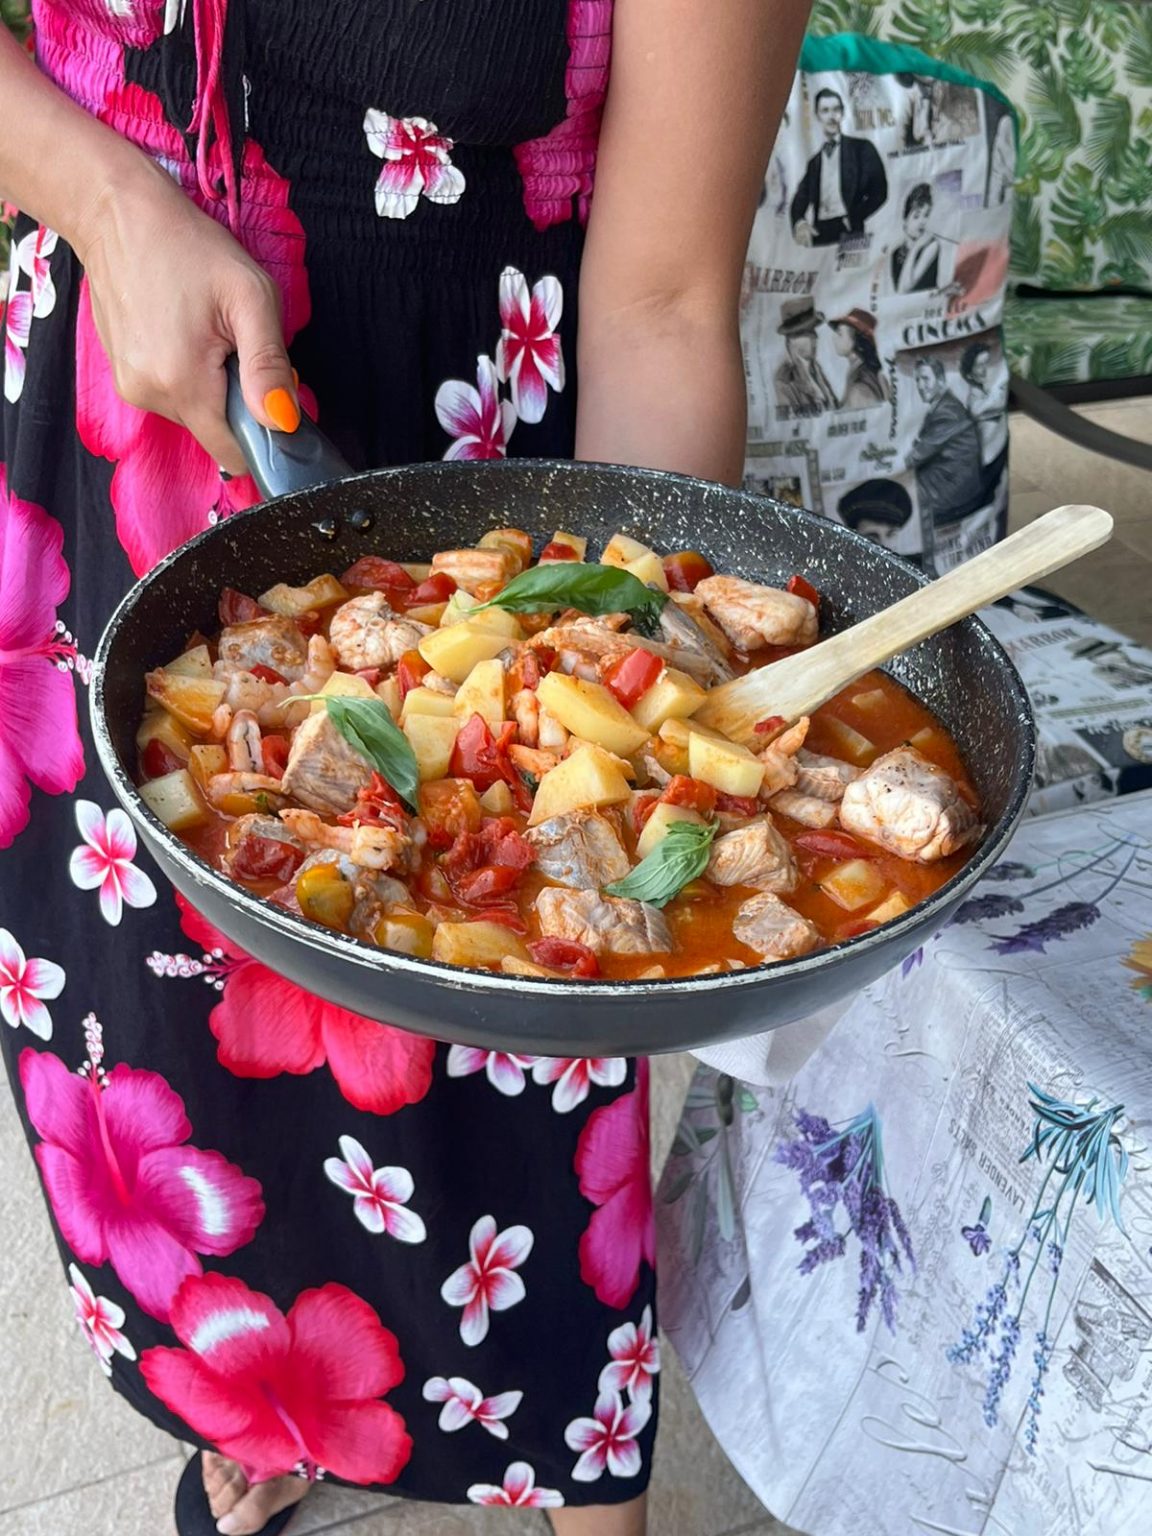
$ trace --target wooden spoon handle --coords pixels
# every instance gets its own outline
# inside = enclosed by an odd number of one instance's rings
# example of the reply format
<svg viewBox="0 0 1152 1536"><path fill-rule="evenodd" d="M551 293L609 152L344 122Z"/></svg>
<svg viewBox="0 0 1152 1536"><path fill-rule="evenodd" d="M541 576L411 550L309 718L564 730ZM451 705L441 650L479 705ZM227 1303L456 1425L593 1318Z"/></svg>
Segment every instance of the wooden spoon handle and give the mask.
<svg viewBox="0 0 1152 1536"><path fill-rule="evenodd" d="M790 721L813 710L857 678L932 635L1020 587L1028 585L1107 542L1114 522L1104 509L1087 505L1065 505L1052 511L933 582L817 646L712 690L695 718L743 742L751 740L756 719L780 714Z"/></svg>

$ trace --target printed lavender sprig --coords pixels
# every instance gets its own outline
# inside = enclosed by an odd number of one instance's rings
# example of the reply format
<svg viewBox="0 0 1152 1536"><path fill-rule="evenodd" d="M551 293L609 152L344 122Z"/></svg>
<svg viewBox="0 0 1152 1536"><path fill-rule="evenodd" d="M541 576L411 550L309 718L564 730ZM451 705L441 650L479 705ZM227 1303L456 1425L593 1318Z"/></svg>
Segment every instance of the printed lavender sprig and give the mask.
<svg viewBox="0 0 1152 1536"><path fill-rule="evenodd" d="M1057 942L1096 923L1101 918L1101 905L1114 888L1125 878L1137 854L1145 845L1114 837L1104 848L1070 873L1060 872L1057 877L1015 897L993 892L972 898L961 905L952 922L959 924L989 920L1023 912L1025 903L1107 863L1124 847L1131 850L1119 871L1110 877L1107 885L1092 901L1076 900L1061 904L1043 917L1024 924L1011 934L988 936L993 940L988 947L996 954L1045 953L1048 944ZM1024 865L1006 863L996 867L999 880L1033 878L1037 872Z"/></svg>
<svg viewBox="0 0 1152 1536"><path fill-rule="evenodd" d="M968 1243L974 1256L980 1257L991 1249L991 1238L988 1231L988 1223L990 1219L992 1206L991 1198L986 1196L982 1204L978 1219L973 1225L961 1227L961 1235Z"/></svg>
<svg viewBox="0 0 1152 1536"><path fill-rule="evenodd" d="M849 1236L855 1235L860 1245L860 1279L856 1317L857 1332L863 1332L874 1304L878 1298L882 1318L894 1334L899 1296L894 1276L902 1271L901 1253L914 1272L915 1259L910 1237L900 1209L885 1187L881 1121L872 1105L838 1131L824 1118L799 1109L792 1115L800 1136L777 1147L774 1159L797 1173L811 1213L808 1220L795 1229L794 1236L808 1247L798 1267L803 1275L845 1255ZM846 1220L846 1230L839 1229L836 1218L840 1207Z"/></svg>
<svg viewBox="0 0 1152 1536"><path fill-rule="evenodd" d="M1097 1098L1081 1106L1052 1096L1029 1083L1030 1105L1034 1115L1033 1136L1019 1162L1033 1160L1047 1165L1031 1213L1024 1222L1021 1238L1006 1254L1002 1274L975 1309L973 1323L946 1352L951 1363L965 1366L983 1353L990 1361L983 1404L983 1418L990 1429L997 1425L1003 1392L1010 1378L1022 1332L1022 1317L1034 1279L1043 1270L1050 1278L1042 1322L1034 1337L1033 1370L1025 1414L1025 1447L1034 1456L1045 1380L1052 1354L1051 1318L1071 1224L1079 1200L1095 1205L1100 1221L1111 1220L1124 1232L1119 1206L1120 1190L1130 1162L1119 1132L1124 1105L1103 1106ZM1009 1290L1020 1289L1011 1309L1008 1304Z"/></svg>

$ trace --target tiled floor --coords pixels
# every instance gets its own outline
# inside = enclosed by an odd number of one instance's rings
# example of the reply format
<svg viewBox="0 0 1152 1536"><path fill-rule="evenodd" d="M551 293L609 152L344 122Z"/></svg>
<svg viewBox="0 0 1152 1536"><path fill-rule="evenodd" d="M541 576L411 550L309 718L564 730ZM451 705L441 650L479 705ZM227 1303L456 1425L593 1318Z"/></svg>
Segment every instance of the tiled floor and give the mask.
<svg viewBox="0 0 1152 1536"><path fill-rule="evenodd" d="M0 1536L172 1536L171 1497L183 1460L179 1446L138 1418L108 1390L70 1319L71 1309L33 1172L10 1098L0 1091L0 1228L5 1246L0 1281ZM1013 420L1013 524L1019 524L1064 501L1097 501L1117 516L1117 539L1073 571L1050 578L1050 586L1099 616L1152 644L1152 476L1084 453L1025 420ZM724 1459L670 1358L665 1379L664 1414L652 1490L652 1536L790 1536L750 1494ZM413 1505L322 1487L290 1528L294 1536L323 1532L363 1536L545 1536L543 1516ZM659 1059L654 1083L655 1161L663 1159L691 1067L687 1057ZM1152 400L1092 408L1094 418L1116 430L1152 441Z"/></svg>

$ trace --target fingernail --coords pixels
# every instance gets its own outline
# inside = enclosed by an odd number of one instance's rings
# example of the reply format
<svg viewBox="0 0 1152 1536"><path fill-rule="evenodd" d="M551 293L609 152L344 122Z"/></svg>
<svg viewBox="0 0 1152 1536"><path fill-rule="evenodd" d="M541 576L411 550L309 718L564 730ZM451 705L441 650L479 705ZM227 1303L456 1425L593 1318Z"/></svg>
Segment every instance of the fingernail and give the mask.
<svg viewBox="0 0 1152 1536"><path fill-rule="evenodd" d="M278 430L290 434L296 432L300 421L300 409L287 389L279 387L268 392L263 399L263 408Z"/></svg>
<svg viewBox="0 0 1152 1536"><path fill-rule="evenodd" d="M226 1514L216 1523L216 1530L223 1536L235 1536L235 1533L239 1530L240 1524L231 1514Z"/></svg>

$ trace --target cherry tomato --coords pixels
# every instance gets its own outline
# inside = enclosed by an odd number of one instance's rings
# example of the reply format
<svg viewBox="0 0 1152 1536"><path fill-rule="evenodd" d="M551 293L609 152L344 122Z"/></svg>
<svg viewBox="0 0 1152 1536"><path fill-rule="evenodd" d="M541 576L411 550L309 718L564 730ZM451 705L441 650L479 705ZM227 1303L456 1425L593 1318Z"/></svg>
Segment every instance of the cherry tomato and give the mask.
<svg viewBox="0 0 1152 1536"><path fill-rule="evenodd" d="M450 774L454 777L467 778L480 793L501 781L508 783L519 809L530 810L532 801L530 792L508 758L508 749L515 737L517 727L513 721L502 725L499 738L494 738L484 718L474 713L458 734L449 765Z"/></svg>
<svg viewBox="0 0 1152 1536"><path fill-rule="evenodd" d="M221 593L218 608L219 619L222 625L229 626L262 617L266 612L256 600L230 587L224 587Z"/></svg>
<svg viewBox="0 0 1152 1536"><path fill-rule="evenodd" d="M432 848L449 849L461 832L479 832L483 819L483 809L473 786L467 779L447 778L421 784L419 792L420 815L428 830L429 842Z"/></svg>
<svg viewBox="0 0 1152 1536"><path fill-rule="evenodd" d="M155 737L149 741L141 754L141 767L146 776L150 779L161 777L185 766L184 762L167 746L159 739Z"/></svg>
<svg viewBox="0 0 1152 1536"><path fill-rule="evenodd" d="M875 859L880 857L880 851L869 847L843 832L814 830L798 834L793 840L794 847L824 857L839 859Z"/></svg>
<svg viewBox="0 0 1152 1536"><path fill-rule="evenodd" d="M527 933L527 922L515 906L483 906L471 911L465 911L463 915L466 921L486 921L500 924L519 934Z"/></svg>
<svg viewBox="0 0 1152 1536"><path fill-rule="evenodd" d="M528 945L529 952L536 963L554 970L565 971L574 977L594 978L601 974L598 958L592 949L576 941L551 937L538 940Z"/></svg>
<svg viewBox="0 0 1152 1536"><path fill-rule="evenodd" d="M717 792L713 787L693 778L682 775L675 775L663 791L660 798L663 803L689 808L706 817L711 815L716 809Z"/></svg>
<svg viewBox="0 0 1152 1536"><path fill-rule="evenodd" d="M280 734L270 734L262 738L261 745L264 772L271 777L281 778L287 765L290 750L288 738Z"/></svg>
<svg viewBox="0 0 1152 1536"><path fill-rule="evenodd" d="M436 604L446 602L457 589L457 584L448 573L441 571L433 571L431 575L409 592L405 599L404 606L409 608Z"/></svg>
<svg viewBox="0 0 1152 1536"><path fill-rule="evenodd" d="M282 684L287 682L286 678L276 670L263 664L256 663L249 670L251 675L269 684Z"/></svg>
<svg viewBox="0 0 1152 1536"><path fill-rule="evenodd" d="M455 883L455 893L459 899L471 905L482 905L503 897L514 888L520 877L521 870L508 865L486 865L460 876Z"/></svg>
<svg viewBox="0 0 1152 1536"><path fill-rule="evenodd" d="M754 797L739 796L718 792L716 799L716 810L737 816L750 817L757 815L761 808L758 800Z"/></svg>
<svg viewBox="0 0 1152 1536"><path fill-rule="evenodd" d="M539 557L541 561L576 561L580 558L576 550L564 542L552 541L543 548Z"/></svg>
<svg viewBox="0 0 1152 1536"><path fill-rule="evenodd" d="M655 682L664 669L664 664L660 658L641 648L632 651L611 666L606 673L604 679L606 685L625 709L631 709Z"/></svg>
<svg viewBox="0 0 1152 1536"><path fill-rule="evenodd" d="M413 689L419 686L424 678L432 669L416 649L404 652L397 666L396 676L402 700Z"/></svg>
<svg viewBox="0 0 1152 1536"><path fill-rule="evenodd" d="M304 851L287 842L248 833L240 841L231 856L231 872L239 879L270 879L284 885L291 880L305 857Z"/></svg>
<svg viewBox="0 0 1152 1536"><path fill-rule="evenodd" d="M407 825L407 811L399 797L388 782L375 770L368 785L357 792L356 803L352 810L336 818L341 825L352 826L358 823L373 826L390 826L399 831L405 830Z"/></svg>
<svg viewBox="0 0 1152 1536"><path fill-rule="evenodd" d="M341 581L344 586L362 591L373 590L382 592L393 606L401 606L409 599L417 584L411 575L398 563L375 556L364 556L344 572Z"/></svg>
<svg viewBox="0 0 1152 1536"><path fill-rule="evenodd" d="M637 797L633 802L632 811L633 826L637 836L641 832L662 798L658 794Z"/></svg>
<svg viewBox="0 0 1152 1536"><path fill-rule="evenodd" d="M714 567L699 551L687 550L668 555L663 561L664 574L672 591L693 592L701 580L714 575Z"/></svg>
<svg viewBox="0 0 1152 1536"><path fill-rule="evenodd" d="M795 574L788 580L786 589L789 593L802 597L818 609L820 604L820 595L817 589L802 576Z"/></svg>

